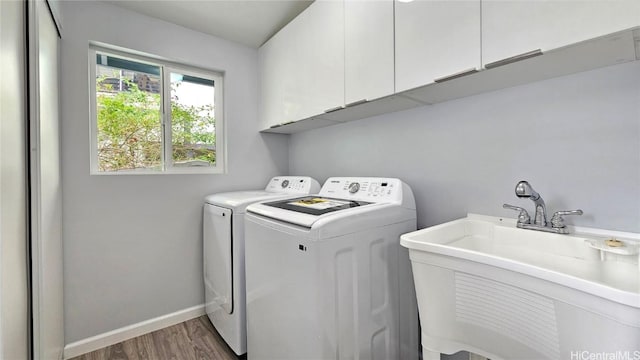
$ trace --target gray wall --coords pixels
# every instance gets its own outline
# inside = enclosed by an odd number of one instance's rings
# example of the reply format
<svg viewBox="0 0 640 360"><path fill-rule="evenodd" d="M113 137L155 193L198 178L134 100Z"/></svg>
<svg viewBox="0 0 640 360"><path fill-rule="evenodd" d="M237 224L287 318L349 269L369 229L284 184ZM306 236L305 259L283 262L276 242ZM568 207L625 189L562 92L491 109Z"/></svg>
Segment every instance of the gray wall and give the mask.
<svg viewBox="0 0 640 360"><path fill-rule="evenodd" d="M516 213L502 208L503 203L521 205L533 211L532 201L515 198L514 189L516 182L526 178L543 197L550 211L581 208L586 215L566 221L575 225L640 232L640 63L635 62L545 81L420 108L296 134L291 137L289 150L290 172L310 175L321 181L330 176L353 175L399 177L413 188L417 203L419 228L463 217L469 212L497 216L516 217Z"/></svg>
<svg viewBox="0 0 640 360"><path fill-rule="evenodd" d="M263 136L258 133L257 98L257 50L209 36L105 4L71 1L63 3L62 12L65 20L62 44L62 160L63 166L65 339L68 343L203 303L201 209L203 197L209 193L263 187L271 176L288 173L287 153L288 139L283 136ZM228 146L228 175L150 175L90 176L89 114L88 77L88 45L90 40L126 47L203 67L225 71L225 105Z"/></svg>

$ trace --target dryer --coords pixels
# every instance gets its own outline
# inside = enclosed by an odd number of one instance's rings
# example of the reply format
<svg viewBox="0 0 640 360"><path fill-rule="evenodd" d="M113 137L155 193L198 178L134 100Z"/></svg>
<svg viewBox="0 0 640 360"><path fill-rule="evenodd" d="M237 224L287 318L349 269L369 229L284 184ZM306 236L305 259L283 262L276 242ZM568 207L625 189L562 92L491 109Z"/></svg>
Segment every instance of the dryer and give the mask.
<svg viewBox="0 0 640 360"><path fill-rule="evenodd" d="M246 206L257 201L272 200L317 192L320 187L319 183L310 177L294 176L280 176L271 179L264 190L256 190L220 193L206 196L203 211L203 252L205 296L205 307L207 315L218 332L236 354L241 355L246 352L245 269L244 218Z"/></svg>
<svg viewBox="0 0 640 360"><path fill-rule="evenodd" d="M416 208L411 188L397 178L348 178L328 178L319 194L253 204L248 207L245 222L248 345L247 354L250 359L418 359L419 351L418 313L408 253L400 244L400 235L416 229Z"/></svg>

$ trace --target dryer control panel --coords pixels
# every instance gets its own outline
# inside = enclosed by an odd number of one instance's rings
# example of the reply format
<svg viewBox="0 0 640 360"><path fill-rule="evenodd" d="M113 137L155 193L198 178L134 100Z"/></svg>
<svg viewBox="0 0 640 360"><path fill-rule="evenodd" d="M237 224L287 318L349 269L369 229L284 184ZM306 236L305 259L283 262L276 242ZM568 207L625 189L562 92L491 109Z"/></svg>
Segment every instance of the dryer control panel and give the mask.
<svg viewBox="0 0 640 360"><path fill-rule="evenodd" d="M320 187L319 183L313 178L304 176L279 176L271 179L264 190L271 192L297 194L311 194L319 192Z"/></svg>
<svg viewBox="0 0 640 360"><path fill-rule="evenodd" d="M327 179L319 194L328 197L348 199L354 199L372 202L390 202L402 200L402 183L399 179L391 178L357 177L336 177Z"/></svg>

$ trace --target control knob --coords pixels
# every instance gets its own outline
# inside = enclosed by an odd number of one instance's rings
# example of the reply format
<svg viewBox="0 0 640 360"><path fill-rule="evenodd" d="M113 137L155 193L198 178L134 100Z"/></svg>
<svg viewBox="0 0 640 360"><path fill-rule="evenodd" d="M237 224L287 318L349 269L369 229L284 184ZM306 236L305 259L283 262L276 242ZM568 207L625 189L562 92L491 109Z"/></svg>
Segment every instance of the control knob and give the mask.
<svg viewBox="0 0 640 360"><path fill-rule="evenodd" d="M289 180L284 180L281 184L281 186L282 188L286 188L289 184Z"/></svg>
<svg viewBox="0 0 640 360"><path fill-rule="evenodd" d="M359 191L360 187L360 184L358 182L354 182L350 184L348 188L349 192L349 193L353 194Z"/></svg>

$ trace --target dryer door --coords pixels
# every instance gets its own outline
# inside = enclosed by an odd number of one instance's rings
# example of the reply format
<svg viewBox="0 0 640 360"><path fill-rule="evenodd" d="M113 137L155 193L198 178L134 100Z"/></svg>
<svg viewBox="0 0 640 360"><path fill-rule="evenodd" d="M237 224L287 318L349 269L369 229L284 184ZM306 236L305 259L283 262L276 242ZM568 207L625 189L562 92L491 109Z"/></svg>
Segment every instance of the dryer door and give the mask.
<svg viewBox="0 0 640 360"><path fill-rule="evenodd" d="M231 315L233 309L232 236L231 210L209 204L204 204L203 229L203 252L206 312L211 313L222 310Z"/></svg>

